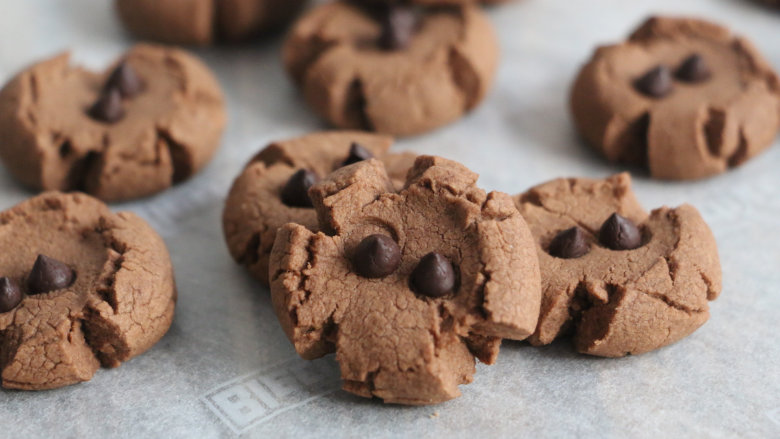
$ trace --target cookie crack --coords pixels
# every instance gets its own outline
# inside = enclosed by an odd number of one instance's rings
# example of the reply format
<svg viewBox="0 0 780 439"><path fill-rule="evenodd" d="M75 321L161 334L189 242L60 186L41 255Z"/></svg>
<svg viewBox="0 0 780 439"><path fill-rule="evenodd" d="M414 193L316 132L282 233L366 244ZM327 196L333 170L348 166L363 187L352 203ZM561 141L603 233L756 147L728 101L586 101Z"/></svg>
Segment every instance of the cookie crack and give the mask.
<svg viewBox="0 0 780 439"><path fill-rule="evenodd" d="M532 202L531 204L535 205L541 208L546 212L550 214L554 215L560 218L564 218L569 220L576 225L591 235L596 236L598 231L592 228L587 224L579 220L570 214L553 210L546 206L542 197L537 194L536 203Z"/></svg>
<svg viewBox="0 0 780 439"><path fill-rule="evenodd" d="M742 128L740 128L739 133L739 139L737 148L735 152L728 158L727 163L729 167L734 167L738 166L743 163L748 159L748 143L746 137Z"/></svg>
<svg viewBox="0 0 780 439"><path fill-rule="evenodd" d="M176 141L167 129L157 126L156 131L157 138L168 151L173 169L171 178L173 183L175 184L187 179L193 174L193 168L192 157L185 145Z"/></svg>
<svg viewBox="0 0 780 439"><path fill-rule="evenodd" d="M636 289L636 291L647 296L648 297L660 301L664 303L669 307L685 313L689 315L696 313L700 313L705 312L705 309L693 308L684 305L676 302L664 295L647 291Z"/></svg>
<svg viewBox="0 0 780 439"><path fill-rule="evenodd" d="M468 111L475 107L479 101L480 89L481 88L479 76L469 60L463 55L457 47L452 47L449 51L447 60L447 64L450 75L455 86L460 92L464 98L463 107L464 111Z"/></svg>
<svg viewBox="0 0 780 439"><path fill-rule="evenodd" d="M244 246L244 252L238 256L237 260L239 264L250 266L256 264L260 258L261 236L266 230L268 226L264 226L263 229L252 234Z"/></svg>
<svg viewBox="0 0 780 439"><path fill-rule="evenodd" d="M347 88L344 100L344 118L353 125L365 131L375 131L372 121L366 110L367 104L366 94L364 88L363 82L361 78L355 77Z"/></svg>

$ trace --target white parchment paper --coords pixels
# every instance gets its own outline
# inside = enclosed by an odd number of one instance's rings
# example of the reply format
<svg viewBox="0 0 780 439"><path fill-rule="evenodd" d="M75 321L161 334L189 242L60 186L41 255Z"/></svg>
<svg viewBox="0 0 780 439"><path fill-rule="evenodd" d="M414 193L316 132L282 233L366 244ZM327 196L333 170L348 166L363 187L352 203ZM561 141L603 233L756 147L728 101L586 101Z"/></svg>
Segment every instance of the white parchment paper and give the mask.
<svg viewBox="0 0 780 439"><path fill-rule="evenodd" d="M275 320L267 292L231 261L222 239L220 217L225 193L247 159L267 142L320 129L325 126L309 112L284 74L279 60L280 38L241 47L196 50L218 74L226 94L231 119L220 152L203 173L186 183L150 199L114 206L141 214L164 236L173 257L180 295L176 318L170 331L151 351L115 370L100 370L91 382L58 390L32 393L0 391L0 437L163 437L167 438L328 436L333 437L780 437L780 246L780 149L777 145L736 171L696 183L661 183L636 175L635 189L646 208L690 202L699 208L717 236L724 275L722 297L711 305L711 320L689 338L653 353L620 359L600 359L575 354L566 340L541 349L505 341L497 365L479 368L473 384L461 387L463 397L434 407L399 407L354 397L338 389L338 370L332 357L310 363L298 358ZM501 41L503 56L495 87L481 108L457 123L427 135L399 141L395 148L441 155L460 161L481 174L481 186L513 193L558 176L606 176L621 169L607 164L577 141L566 106L570 82L596 44L620 40L649 13L687 13L715 19L750 37L776 67L780 67L780 15L746 0L527 0L489 10ZM0 2L0 82L30 63L69 47L85 65L99 69L133 43L117 24L109 0L4 0ZM30 196L0 169L0 208L5 209Z"/></svg>

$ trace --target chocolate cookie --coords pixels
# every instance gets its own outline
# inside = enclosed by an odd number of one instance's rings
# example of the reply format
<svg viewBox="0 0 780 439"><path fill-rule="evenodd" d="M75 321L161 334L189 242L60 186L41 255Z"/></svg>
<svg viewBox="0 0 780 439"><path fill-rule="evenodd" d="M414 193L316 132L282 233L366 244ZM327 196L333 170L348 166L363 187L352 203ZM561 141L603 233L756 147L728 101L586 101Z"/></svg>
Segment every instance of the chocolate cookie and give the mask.
<svg viewBox="0 0 780 439"><path fill-rule="evenodd" d="M491 84L497 66L498 50L495 34L484 13L476 6L426 8L395 7L391 8L361 7L343 0L317 6L295 25L283 49L284 62L290 75L302 90L305 98L314 110L337 127L358 128L398 135L409 135L425 132L453 121L475 107L484 97Z"/></svg>
<svg viewBox="0 0 780 439"><path fill-rule="evenodd" d="M187 53L174 49L148 45L136 45L104 73L96 73L70 66L68 53L39 63L20 73L7 84L0 93L0 155L9 171L24 184L41 190L81 190L105 201L117 201L146 196L159 192L199 171L211 158L218 145L225 122L224 104L218 84L206 66Z"/></svg>
<svg viewBox="0 0 780 439"><path fill-rule="evenodd" d="M128 211L114 214L102 203L86 195L49 192L30 199L0 214L0 240L3 250L0 260L0 366L3 387L28 390L52 389L89 380L100 366L115 367L149 349L166 333L173 319L176 295L171 263L163 240L141 219Z"/></svg>
<svg viewBox="0 0 780 439"><path fill-rule="evenodd" d="M496 192L487 194L475 185L478 176L456 162L423 155L417 159L402 190L398 191L379 160L369 160L340 169L310 189L322 232L316 233L299 224L288 224L279 229L271 255L270 269L272 298L277 316L299 354L309 360L335 351L346 390L365 397L377 396L387 402L406 404L433 404L459 396L458 385L472 382L475 356L488 365L494 362L502 338L525 339L535 328L540 298L538 263L531 235L508 195Z"/></svg>
<svg viewBox="0 0 780 439"><path fill-rule="evenodd" d="M780 126L780 84L777 76L751 43L740 37L733 36L726 28L702 20L655 17L646 21L624 43L599 48L580 73L572 90L571 105L577 128L587 141L610 160L646 166L654 177L665 179L697 179L720 173L740 164L764 150L772 143Z"/></svg>
<svg viewBox="0 0 780 439"><path fill-rule="evenodd" d="M249 162L233 184L227 199L223 215L223 231L230 253L237 262L245 266L253 276L264 284L268 285L268 259L278 227L290 222L300 224L313 231L318 231L316 216L307 192L311 185L342 166L376 156L383 161L392 179L401 185L416 156L412 153L386 154L393 141L390 137L354 131L332 131L312 134L298 138L273 143L261 151Z"/></svg>
<svg viewBox="0 0 780 439"><path fill-rule="evenodd" d="M684 205L673 209L662 207L647 214L637 202L630 188L630 177L625 172L603 180L577 179L558 179L533 188L515 199L518 208L526 220L536 241L542 276L543 294L541 312L536 330L529 340L533 345L544 345L573 330L576 350L587 354L612 357L643 353L675 342L692 333L708 319L708 300L715 300L721 291L721 272L715 239L695 207Z"/></svg>
<svg viewBox="0 0 780 439"><path fill-rule="evenodd" d="M184 1L170 0L116 0L116 6L119 17L126 29L140 38L174 44L206 45L216 42L238 42L265 32L276 30L288 23L300 10L307 0L188 0Z"/></svg>

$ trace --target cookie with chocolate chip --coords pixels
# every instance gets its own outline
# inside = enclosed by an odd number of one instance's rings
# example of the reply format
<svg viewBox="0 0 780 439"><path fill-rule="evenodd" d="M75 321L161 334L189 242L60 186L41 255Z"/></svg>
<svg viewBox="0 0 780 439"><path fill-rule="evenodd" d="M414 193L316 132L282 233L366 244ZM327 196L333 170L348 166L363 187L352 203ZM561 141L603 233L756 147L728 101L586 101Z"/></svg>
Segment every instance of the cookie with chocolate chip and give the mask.
<svg viewBox="0 0 780 439"><path fill-rule="evenodd" d="M162 239L140 218L129 212L112 213L105 204L87 195L47 192L0 213L0 243L4 250L0 256L0 381L4 388L30 390L51 389L90 380L99 367L115 367L149 349L166 333L173 319L176 297L176 291L170 259Z"/></svg>
<svg viewBox="0 0 780 439"><path fill-rule="evenodd" d="M494 32L486 16L477 6L415 7L404 5L377 7L357 2L336 1L316 7L298 21L284 45L283 56L287 71L301 89L306 100L317 113L337 127L370 130L393 135L410 135L425 132L454 121L479 104L491 85L497 64L498 48Z"/></svg>
<svg viewBox="0 0 780 439"><path fill-rule="evenodd" d="M297 138L272 143L252 158L234 182L228 196L223 213L223 232L230 252L234 259L264 284L268 285L268 259L278 228L289 222L300 224L313 231L318 230L315 212L308 194L309 187L340 167L375 157L382 159L392 179L400 186L417 156L411 153L387 153L394 140L390 137L355 131L333 131L316 133Z"/></svg>
<svg viewBox="0 0 780 439"><path fill-rule="evenodd" d="M142 39L174 44L208 45L214 43L233 43L243 41L257 35L277 30L286 25L300 10L307 0L188 0L184 1L174 0L116 0L116 9L121 22L128 31Z"/></svg>
<svg viewBox="0 0 780 439"><path fill-rule="evenodd" d="M222 95L218 84L208 68L194 57L180 50L153 45L136 45L103 73L95 73L71 65L67 53L36 64L17 75L0 92L0 157L11 174L24 184L38 190L80 190L105 201L120 201L154 194L190 177L209 161L217 148L226 119Z"/></svg>
<svg viewBox="0 0 780 439"><path fill-rule="evenodd" d="M573 333L575 348L582 353L610 357L639 354L671 344L689 335L706 322L709 316L708 302L717 298L721 290L721 272L716 244L712 233L696 209L688 204L675 208L662 207L646 214L630 189L630 175L623 173L601 180L583 179L559 179L535 187L515 198L516 205L528 223L535 240L541 269L543 294L540 317L535 332L528 340L535 345L546 345L558 337Z"/></svg>
<svg viewBox="0 0 780 439"><path fill-rule="evenodd" d="M313 359L334 351L341 368L344 389L359 396L380 398L387 402L406 404L434 404L460 396L458 385L472 382L476 358L489 365L495 361L502 338L521 340L534 332L540 302L540 276L533 238L508 195L496 192L487 194L476 186L477 175L457 163L436 157L419 156L400 191L380 161L374 159L341 168L309 190L317 214L320 233L298 224L287 224L279 229L271 255L270 266L272 301L283 328L302 358Z"/></svg>
<svg viewBox="0 0 780 439"><path fill-rule="evenodd" d="M702 20L679 18L655 17L646 21L623 43L598 48L590 61L583 67L572 89L571 106L577 128L587 142L611 161L647 167L654 178L679 180L698 179L718 174L743 163L772 145L780 126L780 83L775 72L748 40L732 34L727 28Z"/></svg>

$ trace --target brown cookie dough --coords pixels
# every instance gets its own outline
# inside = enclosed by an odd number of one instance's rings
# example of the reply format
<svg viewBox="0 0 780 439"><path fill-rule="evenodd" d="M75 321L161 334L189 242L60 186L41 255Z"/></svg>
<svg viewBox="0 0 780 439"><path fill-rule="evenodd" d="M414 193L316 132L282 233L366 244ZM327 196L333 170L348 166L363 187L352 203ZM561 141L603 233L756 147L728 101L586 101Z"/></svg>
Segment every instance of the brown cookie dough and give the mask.
<svg viewBox="0 0 780 439"><path fill-rule="evenodd" d="M559 179L535 187L515 198L517 206L527 222L536 241L542 276L543 294L541 312L536 330L529 340L533 345L544 345L573 330L575 347L580 353L610 357L639 354L671 344L692 333L708 319L708 300L715 300L721 291L721 272L716 244L712 233L695 208L687 204L673 209L662 207L647 215L631 192L629 174L622 173L603 180L579 179ZM622 217L611 217L616 213Z"/></svg>
<svg viewBox="0 0 780 439"><path fill-rule="evenodd" d="M28 390L52 389L89 380L100 366L115 367L147 350L165 334L173 319L176 295L171 263L164 242L142 219L129 212L112 213L103 203L86 195L49 192L30 199L0 214L0 242L4 251L0 257L0 297L13 286L21 293L19 302L9 304L0 299L0 312L0 366L3 387Z"/></svg>
<svg viewBox="0 0 780 439"><path fill-rule="evenodd" d="M247 165L234 182L227 199L223 214L223 231L230 253L237 262L245 266L250 273L264 284L268 285L268 259L278 228L287 223L298 223L313 231L319 230L314 209L309 206L296 206L285 203L283 196L284 188L294 175L302 169L308 170L323 178L343 165L349 156L353 144L357 144L383 161L391 177L400 187L413 163L416 155L411 153L387 154L393 142L391 137L355 131L334 131L316 133L293 139L272 143L257 154Z"/></svg>
<svg viewBox="0 0 780 439"><path fill-rule="evenodd" d="M540 298L538 263L531 235L508 195L496 192L487 194L475 185L478 176L456 162L429 156L420 156L409 173L405 187L398 192L379 160L370 160L340 169L310 189L322 231L315 234L302 225L288 224L279 229L271 255L270 269L272 297L277 316L300 356L310 360L335 351L346 390L365 397L377 396L387 402L406 404L433 404L459 396L458 385L472 382L475 357L488 364L494 363L502 338L524 339L534 330Z"/></svg>
<svg viewBox="0 0 780 439"><path fill-rule="evenodd" d="M593 57L581 71L572 89L571 107L578 130L587 141L610 160L646 166L654 177L665 179L696 179L718 174L742 163L766 149L773 141L780 126L780 85L776 74L749 41L733 35L725 28L702 20L655 17L646 21L624 43L598 48Z"/></svg>
<svg viewBox="0 0 780 439"><path fill-rule="evenodd" d="M153 45L137 45L121 57L120 61L103 73L95 73L69 65L69 54L63 54L37 64L20 73L7 84L0 94L0 157L10 172L25 185L42 190L81 190L105 201L117 201L146 196L159 192L199 171L211 158L217 147L225 122L224 104L218 83L204 64L183 51Z"/></svg>
<svg viewBox="0 0 780 439"><path fill-rule="evenodd" d="M316 7L295 25L283 49L284 62L290 75L302 90L306 100L317 113L338 127L367 129L394 135L409 135L425 132L454 121L473 108L483 99L492 82L498 60L498 47L494 32L484 13L476 6L419 9L412 11L406 10L390 17L343 1L337 1Z"/></svg>
<svg viewBox="0 0 780 439"><path fill-rule="evenodd" d="M207 45L216 42L238 42L269 31L277 30L289 22L300 11L306 0L162 0L116 0L116 8L120 19L127 30L140 38L173 44Z"/></svg>

